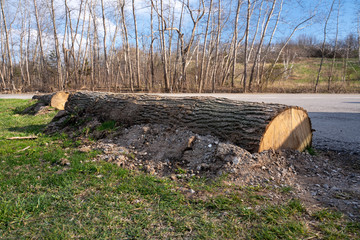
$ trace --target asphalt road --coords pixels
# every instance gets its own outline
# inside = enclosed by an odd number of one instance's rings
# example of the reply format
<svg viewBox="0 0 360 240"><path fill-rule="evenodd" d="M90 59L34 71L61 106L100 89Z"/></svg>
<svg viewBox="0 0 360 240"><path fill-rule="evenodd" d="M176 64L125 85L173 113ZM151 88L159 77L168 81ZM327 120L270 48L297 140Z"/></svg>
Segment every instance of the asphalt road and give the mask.
<svg viewBox="0 0 360 240"><path fill-rule="evenodd" d="M346 151L356 153L360 153L360 94L171 94L171 96L181 97L188 96L208 96L228 98L234 100L260 102L271 103L278 103L302 107L308 111L312 124L312 128L316 130L313 136L313 144L315 148L328 149L340 151ZM0 94L0 98L8 98L29 99L33 96L29 94L14 95ZM160 94L164 96L169 94Z"/></svg>

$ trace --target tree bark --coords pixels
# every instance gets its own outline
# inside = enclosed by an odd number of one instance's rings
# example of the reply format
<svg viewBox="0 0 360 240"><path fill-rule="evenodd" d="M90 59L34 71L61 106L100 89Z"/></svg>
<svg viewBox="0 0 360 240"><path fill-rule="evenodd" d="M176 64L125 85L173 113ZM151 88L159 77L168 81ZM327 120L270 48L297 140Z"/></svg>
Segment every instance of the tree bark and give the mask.
<svg viewBox="0 0 360 240"><path fill-rule="evenodd" d="M135 0L132 0L132 10L133 14L134 28L135 34L136 54L135 59L136 57L136 82L137 88L140 88L140 68L140 60L139 49L138 36L137 23L135 9Z"/></svg>
<svg viewBox="0 0 360 240"><path fill-rule="evenodd" d="M234 26L234 33L233 37L234 41L233 56L232 71L231 82L231 86L232 90L234 88L235 72L236 65L237 59L237 47L238 29L238 21L239 17L240 9L242 2L241 0L238 0L236 14Z"/></svg>
<svg viewBox="0 0 360 240"><path fill-rule="evenodd" d="M8 60L9 70L9 78L11 86L13 91L17 90L16 89L14 81L13 72L13 66L11 53L10 48L9 31L8 33L6 18L4 11L3 1L1 0L0 1L1 9L3 20L4 29L5 35L5 41Z"/></svg>
<svg viewBox="0 0 360 240"><path fill-rule="evenodd" d="M323 43L322 44L321 53L322 55L320 63L316 80L314 91L316 94L318 91L318 86L321 72L323 64L323 63L325 56L325 48L327 33L327 25L331 15L335 1L336 0L333 0L327 17L325 22L324 29Z"/></svg>
<svg viewBox="0 0 360 240"><path fill-rule="evenodd" d="M52 19L53 27L54 38L55 44L55 49L57 61L57 69L59 81L59 87L61 90L65 88L65 81L64 83L62 77L62 73L61 58L59 48L59 43L57 33L56 21L55 14L54 4L54 0L51 0L50 14Z"/></svg>
<svg viewBox="0 0 360 240"><path fill-rule="evenodd" d="M207 97L198 97L176 98L142 95L120 94L112 94L96 92L77 92L70 95L65 107L68 116L75 116L81 119L87 117L104 121L112 120L123 126L148 123L165 124L176 127L185 127L199 134L212 134L226 141L230 141L251 152L256 152L271 149L290 148L302 151L311 144L312 133L310 120L306 111L301 108L283 105L235 101L227 99ZM59 119L55 118L54 122Z"/></svg>
<svg viewBox="0 0 360 240"><path fill-rule="evenodd" d="M245 43L244 50L245 54L244 55L244 63L243 80L243 92L246 93L247 89L247 83L246 85L247 77L247 73L248 55L248 45L249 33L250 17L250 10L251 4L250 0L248 0L247 15L246 25L245 34Z"/></svg>
<svg viewBox="0 0 360 240"><path fill-rule="evenodd" d="M330 67L330 71L328 79L328 91L330 91L331 81L332 83L334 72L334 67L336 58L337 48L338 40L339 24L340 6L340 0L338 1L338 5L337 19L336 28L335 41L334 48L334 52L331 65ZM359 40L360 42L360 37Z"/></svg>

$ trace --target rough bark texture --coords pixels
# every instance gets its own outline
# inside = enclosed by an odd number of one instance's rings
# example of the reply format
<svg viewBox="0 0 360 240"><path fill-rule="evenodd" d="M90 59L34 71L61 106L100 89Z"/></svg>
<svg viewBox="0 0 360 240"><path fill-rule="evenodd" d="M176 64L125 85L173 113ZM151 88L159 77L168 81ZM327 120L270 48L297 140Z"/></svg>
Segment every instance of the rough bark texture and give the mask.
<svg viewBox="0 0 360 240"><path fill-rule="evenodd" d="M52 97L57 93L53 93L51 94L39 95L35 95L31 98L34 100L38 100L38 102L40 102L47 106L51 104L51 101Z"/></svg>
<svg viewBox="0 0 360 240"><path fill-rule="evenodd" d="M185 127L199 134L211 134L216 136L223 140L232 142L247 150L254 152L265 150L271 148L275 149L282 148L291 148L302 150L311 144L311 129L310 120L307 115L306 111L298 107L291 107L284 105L234 101L227 99L207 97L198 97L174 98L145 95L123 94L116 94L93 92L78 92L70 95L65 107L66 113L80 118L85 116L95 118L101 121L107 121L112 120L124 126L129 126L137 124L152 123L166 124L176 127ZM284 141L272 144L273 139L277 140L279 130L281 135L287 134ZM291 122L300 115L297 113L301 113L301 118L294 122ZM275 121L278 115L282 116L280 120ZM299 130L302 134L294 134ZM281 122L277 129L277 122ZM264 134L269 135L264 139ZM286 142L291 140L291 145ZM296 113L295 118L292 113Z"/></svg>

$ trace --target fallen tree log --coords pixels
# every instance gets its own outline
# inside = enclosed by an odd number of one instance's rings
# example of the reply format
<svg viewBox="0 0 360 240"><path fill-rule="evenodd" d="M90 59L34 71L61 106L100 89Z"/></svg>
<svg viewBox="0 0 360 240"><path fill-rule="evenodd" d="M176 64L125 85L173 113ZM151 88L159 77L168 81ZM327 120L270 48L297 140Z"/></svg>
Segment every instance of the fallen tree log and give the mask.
<svg viewBox="0 0 360 240"><path fill-rule="evenodd" d="M104 121L112 120L124 126L149 123L166 124L176 127L185 127L199 134L212 134L223 140L229 141L251 152L259 152L270 149L296 149L301 151L311 145L312 137L311 123L306 111L299 107L292 107L284 105L236 101L221 98L205 97L192 97L180 98L127 94L116 94L93 92L77 92L70 95L65 107L66 114L80 118L89 117Z"/></svg>
<svg viewBox="0 0 360 240"><path fill-rule="evenodd" d="M38 100L38 102L43 104L46 106L50 106L55 108L59 110L64 110L65 104L68 98L69 94L70 93L66 92L65 92L62 91L54 93L41 95L34 95L32 99L34 99Z"/></svg>
<svg viewBox="0 0 360 240"><path fill-rule="evenodd" d="M35 95L31 98L34 100L38 100L38 102L40 102L47 106L49 106L51 102L52 97L56 94L54 93L50 93L52 94L47 94Z"/></svg>

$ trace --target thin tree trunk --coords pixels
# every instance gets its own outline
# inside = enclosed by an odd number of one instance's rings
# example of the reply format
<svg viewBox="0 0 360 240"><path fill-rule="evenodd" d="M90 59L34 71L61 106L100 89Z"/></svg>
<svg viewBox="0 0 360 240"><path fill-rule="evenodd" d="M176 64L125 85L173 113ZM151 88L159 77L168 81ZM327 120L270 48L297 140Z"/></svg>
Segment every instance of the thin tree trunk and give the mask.
<svg viewBox="0 0 360 240"><path fill-rule="evenodd" d="M31 83L31 79L29 70L29 66L30 48L31 30L31 19L29 16L28 21L28 30L27 28L28 33L26 49L25 54L25 64L26 80L26 87L30 87L32 82Z"/></svg>
<svg viewBox="0 0 360 240"><path fill-rule="evenodd" d="M217 73L218 65L219 53L219 49L221 34L221 0L219 0L218 3L218 19L216 39L215 48L215 58L212 77L211 85L211 89L212 93L215 93L215 86Z"/></svg>
<svg viewBox="0 0 360 240"><path fill-rule="evenodd" d="M105 15L104 1L102 0L101 1L102 19L103 25L103 29L104 33L103 38L103 50L104 54L105 70L105 83L107 87L108 91L110 91L109 74L109 65L107 53L107 46L106 42L107 32L106 26Z"/></svg>
<svg viewBox="0 0 360 240"><path fill-rule="evenodd" d="M69 62L68 55L68 49L67 49L65 44L66 42L66 40L69 34L67 34L68 32L69 21L71 21L71 16L68 16L68 12L70 12L69 8L68 10L67 0L64 0L65 10L65 20L64 33L62 45L62 48L64 60L64 73L63 80L64 82L63 87L64 85L64 90L67 88L69 79L69 65L68 60Z"/></svg>
<svg viewBox="0 0 360 240"><path fill-rule="evenodd" d="M267 17L264 28L263 29L256 53L254 57L254 60L249 80L249 91L251 91L251 88L254 76L256 66L260 56L260 52L264 41L265 35L266 37L267 28L273 14L277 0L274 0L270 11Z"/></svg>
<svg viewBox="0 0 360 240"><path fill-rule="evenodd" d="M319 68L318 71L315 85L314 92L317 93L318 91L318 85L322 68L323 63L325 56L325 48L327 32L327 25L331 15L335 1L336 0L333 0L327 17L325 22L324 29L324 36L321 51L322 55Z"/></svg>
<svg viewBox="0 0 360 240"><path fill-rule="evenodd" d="M350 44L348 41L346 48L346 57L344 59L343 67L342 80L344 84L346 82L346 78L347 72L348 63L350 48Z"/></svg>
<svg viewBox="0 0 360 240"><path fill-rule="evenodd" d="M245 35L244 56L244 64L243 81L243 92L246 93L247 91L247 73L248 55L248 43L249 35L250 17L250 12L251 4L250 0L248 0L247 15L246 24Z"/></svg>
<svg viewBox="0 0 360 240"><path fill-rule="evenodd" d="M154 89L154 85L155 85L154 81L155 79L154 62L154 54L153 45L155 40L154 38L153 21L153 5L151 4L151 12L150 19L151 17L150 25L151 35L150 52L150 71L151 81L150 79L151 85L150 90Z"/></svg>
<svg viewBox="0 0 360 240"><path fill-rule="evenodd" d="M46 81L43 75L44 67L44 61L45 61L43 45L42 34L42 30L40 26L41 23L40 22L38 14L38 10L36 2L38 0L33 0L34 4L34 8L36 21L38 33L39 42L40 50L40 69L39 73L42 79L44 86Z"/></svg>
<svg viewBox="0 0 360 240"><path fill-rule="evenodd" d="M51 0L51 7L50 12L52 20L53 26L54 39L55 43L55 47L57 62L57 69L58 75L59 87L61 90L65 89L65 86L62 77L62 70L60 54L59 48L59 44L57 35L57 31L55 13L54 4L54 0Z"/></svg>
<svg viewBox="0 0 360 240"><path fill-rule="evenodd" d="M211 14L213 2L213 0L210 0L209 12L208 14L207 23L205 31L204 40L203 49L202 53L200 77L199 86L199 93L201 93L203 89L203 85L205 81L204 80L204 67L205 57L206 51L207 41L209 26L211 18Z"/></svg>
<svg viewBox="0 0 360 240"><path fill-rule="evenodd" d="M11 57L10 45L9 34L7 26L6 17L4 11L4 5L3 0L0 0L1 10L3 18L3 22L5 34L5 42L7 54L7 61L9 69L9 78L12 89L12 91L15 91L16 89L14 81L13 70L12 55Z"/></svg>
<svg viewBox="0 0 360 240"><path fill-rule="evenodd" d="M283 0L281 0L279 9L277 17L274 28L273 29L271 36L268 42L267 46L265 50L264 55L261 60L261 67L259 80L259 84L261 84L263 83L264 69L269 51L273 39L276 31L277 29L278 24L280 20L280 18L282 11L283 4Z"/></svg>
<svg viewBox="0 0 360 240"><path fill-rule="evenodd" d="M297 25L295 27L285 42L277 55L276 59L275 60L271 66L269 72L267 79L268 80L271 76L276 65L283 51L287 45L290 41L295 32L300 29L301 24L302 25L313 18L316 15L313 15L309 17L301 22Z"/></svg>
<svg viewBox="0 0 360 240"><path fill-rule="evenodd" d="M176 89L178 92L180 88L180 83L181 79L178 79L178 70L177 72L178 66L178 62L180 61L181 53L181 44L183 44L183 42L182 35L180 34L182 30L182 26L184 9L184 4L182 4L180 16L179 23L178 37L177 41L176 54L176 59L174 65L175 65L174 68L173 85Z"/></svg>
<svg viewBox="0 0 360 240"><path fill-rule="evenodd" d="M121 13L123 30L124 31L125 45L125 60L129 73L130 88L133 93L134 89L133 74L132 68L132 65L130 53L130 48L129 44L128 37L127 27L125 19L125 13L124 9L125 5L125 1L123 0L122 0L120 4Z"/></svg>
<svg viewBox="0 0 360 240"><path fill-rule="evenodd" d="M330 91L330 87L333 77L334 66L335 64L337 50L338 38L339 23L340 9L340 0L338 0L338 10L337 15L336 32L335 39L334 52L331 65L330 70L328 81L328 91Z"/></svg>
<svg viewBox="0 0 360 240"><path fill-rule="evenodd" d="M135 37L136 51L136 82L137 88L140 88L140 59L139 52L138 35L137 24L135 10L135 3L134 5L135 0L132 0L132 8L134 24Z"/></svg>
<svg viewBox="0 0 360 240"><path fill-rule="evenodd" d="M243 0L238 0L237 8L236 13L235 21L234 26L234 34L233 38L234 42L233 55L232 74L231 79L231 86L232 90L234 88L235 72L237 56L237 47L238 29L238 23L240 8L242 1Z"/></svg>
<svg viewBox="0 0 360 240"><path fill-rule="evenodd" d="M159 30L161 34L160 35L161 44L162 52L163 69L164 79L164 91L169 93L168 71L167 73L168 66L167 68L167 54L165 40L165 33L166 27L165 22L163 19L163 2L164 1L160 0L160 14L161 18L159 27L160 28Z"/></svg>

